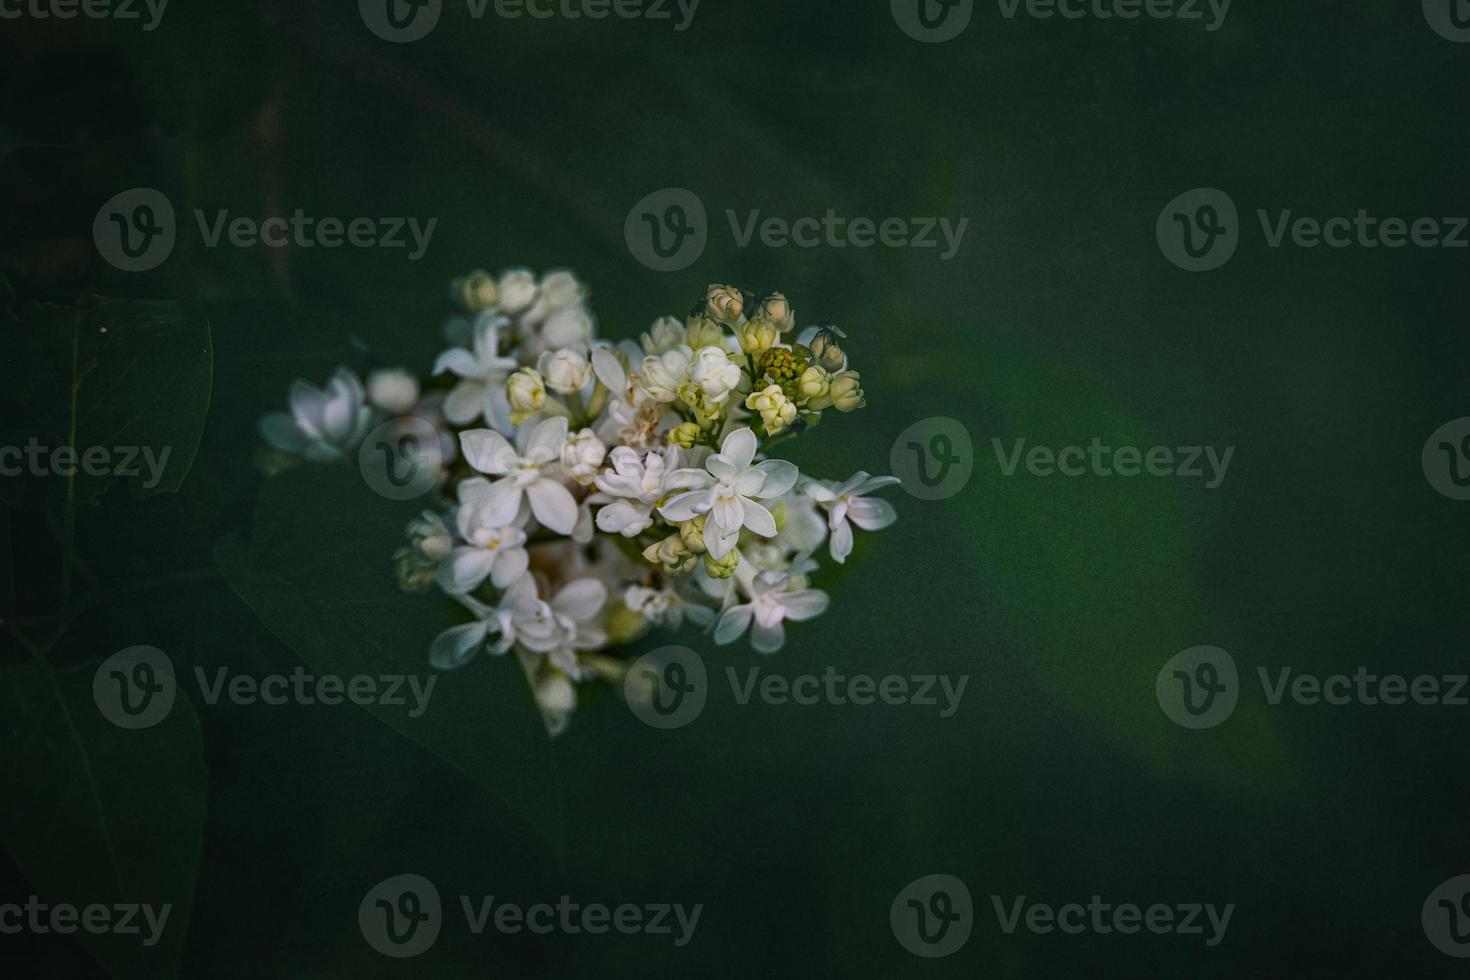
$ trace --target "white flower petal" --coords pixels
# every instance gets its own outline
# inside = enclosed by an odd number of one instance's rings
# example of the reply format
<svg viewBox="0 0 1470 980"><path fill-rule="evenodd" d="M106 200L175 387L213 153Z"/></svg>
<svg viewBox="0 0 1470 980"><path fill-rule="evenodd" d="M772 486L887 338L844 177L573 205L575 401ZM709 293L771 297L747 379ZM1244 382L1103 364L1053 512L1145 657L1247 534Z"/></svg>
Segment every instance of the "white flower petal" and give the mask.
<svg viewBox="0 0 1470 980"><path fill-rule="evenodd" d="M751 634L751 646L757 653L770 654L777 652L785 645L785 633L783 624L778 620L772 624L764 625L758 622L754 624Z"/></svg>
<svg viewBox="0 0 1470 980"><path fill-rule="evenodd" d="M847 556L851 553L853 546L853 534L851 526L848 522L842 521L833 526L829 545L831 557L840 564L844 563Z"/></svg>
<svg viewBox="0 0 1470 980"><path fill-rule="evenodd" d="M825 613L830 604L830 597L826 592L815 589L805 589L779 595L785 614L785 618L792 621L806 621Z"/></svg>
<svg viewBox="0 0 1470 980"><path fill-rule="evenodd" d="M294 418L287 413L275 412L260 419L259 430L263 438L275 449L296 454L304 452L310 440L298 427Z"/></svg>
<svg viewBox="0 0 1470 980"><path fill-rule="evenodd" d="M753 616L753 608L751 604L743 604L730 607L721 614L716 624L713 637L716 644L723 645L736 641L749 627Z"/></svg>
<svg viewBox="0 0 1470 980"><path fill-rule="evenodd" d="M460 435L460 443L465 460L478 472L494 475L502 475L508 473L515 458L515 453L505 437L490 429L476 429L464 431Z"/></svg>
<svg viewBox="0 0 1470 980"><path fill-rule="evenodd" d="M739 472L749 468L757 448L757 440L752 430L748 426L731 431L725 438L721 445L721 454L735 465Z"/></svg>
<svg viewBox="0 0 1470 980"><path fill-rule="evenodd" d="M877 531L892 525L897 519L897 514L892 504L880 498L858 498L851 500L848 516L852 523L865 531Z"/></svg>
<svg viewBox="0 0 1470 980"><path fill-rule="evenodd" d="M709 492L700 488L676 495L659 508L659 513L668 520L676 523L691 520L709 511Z"/></svg>
<svg viewBox="0 0 1470 980"><path fill-rule="evenodd" d="M431 666L438 670L454 670L463 667L477 654L484 643L488 630L488 622L480 621L451 628L438 635L431 645L429 657Z"/></svg>
<svg viewBox="0 0 1470 980"><path fill-rule="evenodd" d="M493 585L497 588L504 589L526 574L529 564L529 557L525 548L511 548L499 552L495 557L491 579Z"/></svg>
<svg viewBox="0 0 1470 980"><path fill-rule="evenodd" d="M560 534L569 535L575 528L578 516L576 501L566 488L552 479L545 478L534 481L526 490L532 511L538 521L547 528Z"/></svg>
<svg viewBox="0 0 1470 980"><path fill-rule="evenodd" d="M436 577L440 587L450 594L465 594L477 588L490 574L496 558L495 554L482 548L472 547L456 547L448 560L439 565Z"/></svg>
<svg viewBox="0 0 1470 980"><path fill-rule="evenodd" d="M774 537L777 533L777 528L773 515L764 506L747 498L741 500L744 525L755 533L764 537Z"/></svg>
<svg viewBox="0 0 1470 980"><path fill-rule="evenodd" d="M754 467L754 471L762 473L766 479L758 495L764 498L780 497L792 489L800 475L797 466L789 461L777 459L768 459Z"/></svg>
<svg viewBox="0 0 1470 980"><path fill-rule="evenodd" d="M596 578L582 578L569 583L562 588L551 602L552 608L557 612L579 622L590 620L599 615L607 600L608 593L605 585Z"/></svg>

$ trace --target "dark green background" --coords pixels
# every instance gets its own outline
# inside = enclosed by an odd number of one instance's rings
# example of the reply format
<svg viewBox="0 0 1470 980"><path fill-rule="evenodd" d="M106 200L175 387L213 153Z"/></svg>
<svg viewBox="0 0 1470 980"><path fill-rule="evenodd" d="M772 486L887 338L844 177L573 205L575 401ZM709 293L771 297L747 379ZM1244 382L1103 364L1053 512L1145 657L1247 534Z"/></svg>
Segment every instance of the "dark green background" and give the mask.
<svg viewBox="0 0 1470 980"><path fill-rule="evenodd" d="M762 666L772 670L970 674L962 710L947 720L926 709L734 706L720 695L690 729L647 730L611 699L585 704L545 773L545 795L565 807L565 851L451 767L358 709L197 707L208 769L208 818L180 974L188 977L465 976L1441 976L1461 970L1424 939L1419 905L1440 881L1467 871L1464 707L1266 707L1253 680L1231 722L1208 733L1176 729L1154 703L1154 674L1179 649L1222 645L1252 679L1256 666L1410 674L1464 671L1470 508L1433 492L1418 460L1429 432L1470 411L1467 251L1266 248L1254 209L1313 215L1463 216L1470 51L1430 32L1417 2L1237 2L1216 34L1195 23L1006 20L985 1L959 40L926 46L901 33L883 1L705 0L686 34L665 23L472 20L454 3L430 39L393 47L367 33L352 2L172 3L156 33L119 24L0 22L0 266L22 299L72 300L79 292L199 301L213 326L215 388L199 457L180 493L137 502L115 493L82 514L77 539L99 581L122 584L212 566L216 539L249 531L260 487L254 426L296 376L322 381L336 363L403 362L425 369L438 349L447 280L475 266L571 267L590 283L603 336L629 337L718 281L786 291L802 319L843 325L870 404L792 446L791 457L817 474L888 470L889 445L910 423L939 414L963 420L977 443L975 477L958 497L931 504L891 490L901 520L832 576L833 609ZM659 937L445 937L422 959L396 964L368 950L356 928L357 901L379 879L408 870L430 877L444 895L705 904L694 943L678 951ZM120 189L159 187L180 211L439 217L430 252L202 249L193 228L161 269L129 277L103 264L90 243L93 214ZM98 604L72 628L53 659L78 663L137 643L162 647L181 665L287 672L300 662L218 578ZM1237 446L1227 482L1210 492L1195 481L1001 478L989 439L1083 445L1094 436L1116 444ZM1111 901L1236 903L1226 942L1210 950L1196 937L1001 935L988 908L991 893L1063 904L1097 893ZM724 209L784 215L969 216L962 252L734 248ZM1159 254L1153 224L1166 201L1198 185L1227 189L1248 223L1239 253L1221 271L1191 276ZM693 188L715 216L710 249L685 273L650 273L623 246L623 220L633 202L666 185ZM975 935L948 960L915 959L890 934L888 903L909 880L940 871L966 880L979 908ZM21 614L52 612L57 563L46 523L18 510L8 517ZM0 936L0 961L19 975L97 975L78 945ZM715 667L758 660L744 645L716 650L691 635ZM0 861L0 902L40 887ZM425 649L405 648L402 670L424 670Z"/></svg>

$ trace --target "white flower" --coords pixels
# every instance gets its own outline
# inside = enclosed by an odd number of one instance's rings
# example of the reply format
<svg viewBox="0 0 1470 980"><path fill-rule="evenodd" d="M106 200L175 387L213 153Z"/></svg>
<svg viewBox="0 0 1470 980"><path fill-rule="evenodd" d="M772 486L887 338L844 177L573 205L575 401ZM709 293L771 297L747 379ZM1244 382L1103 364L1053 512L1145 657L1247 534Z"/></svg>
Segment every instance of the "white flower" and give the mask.
<svg viewBox="0 0 1470 980"><path fill-rule="evenodd" d="M724 558L735 546L742 526L763 537L775 537L777 530L773 516L758 500L779 497L791 489L799 475L797 467L788 461L772 459L751 466L758 442L750 428L742 427L729 433L722 443L720 453L711 455L705 463L706 471L679 470L673 478L696 488L676 496L659 508L659 513L671 522L680 523L703 514L709 515L705 528L704 541L710 555L717 560Z"/></svg>
<svg viewBox="0 0 1470 980"><path fill-rule="evenodd" d="M789 580L785 575L762 572L745 585L751 602L729 606L721 615L714 630L714 641L720 645L732 643L750 627L752 648L761 653L775 653L785 644L784 623L787 619L794 622L809 620L825 612L830 600L826 592L814 589L788 590Z"/></svg>
<svg viewBox="0 0 1470 980"><path fill-rule="evenodd" d="M680 629L686 617L696 625L707 626L715 620L714 612L707 607L687 600L670 585L658 590L638 585L631 585L624 592L623 603L628 609L643 616L652 623L672 629Z"/></svg>
<svg viewBox="0 0 1470 980"><path fill-rule="evenodd" d="M693 354L687 345L679 345L659 355L650 355L643 359L641 372L637 377L637 384L652 398L664 404L677 401L679 388L689 380L689 371Z"/></svg>
<svg viewBox="0 0 1470 980"><path fill-rule="evenodd" d="M535 275L528 269L512 269L504 272L497 284L498 308L505 313L513 315L528 309L537 298L537 285Z"/></svg>
<svg viewBox="0 0 1470 980"><path fill-rule="evenodd" d="M586 297L586 287L569 270L558 270L549 273L543 277L540 286L540 302L544 303L550 311L580 305Z"/></svg>
<svg viewBox="0 0 1470 980"><path fill-rule="evenodd" d="M518 429L514 448L500 433L485 428L461 432L461 447L466 460L477 472L502 477L491 484L483 502L487 515L487 523L509 524L515 519L523 499L528 499L532 512L541 524L559 534L571 534L577 522L577 504L570 492L552 474L559 469L563 445L567 439L568 420L563 416L556 416Z"/></svg>
<svg viewBox="0 0 1470 980"><path fill-rule="evenodd" d="M488 421L492 417L495 398L500 397L506 377L517 368L514 358L499 356L500 329L505 325L505 321L487 313L477 320L473 329L473 351L463 348L453 348L442 353L435 362L433 374L437 375L447 370L461 378L444 402L443 410L446 419L459 427L483 417Z"/></svg>
<svg viewBox="0 0 1470 980"><path fill-rule="evenodd" d="M828 512L831 558L842 564L853 548L853 531L848 521L867 531L875 531L888 527L898 518L892 504L882 499L867 499L865 495L881 488L899 483L899 479L891 476L871 477L868 473L860 471L844 483L835 485L813 481L802 487L805 493L821 504Z"/></svg>
<svg viewBox="0 0 1470 980"><path fill-rule="evenodd" d="M554 311L535 329L525 331L524 342L524 354L529 358L534 358L545 352L579 345L586 346L592 342L595 330L591 316L584 308L577 306Z"/></svg>
<svg viewBox="0 0 1470 980"><path fill-rule="evenodd" d="M641 344L645 353L651 355L662 354L673 348L687 343L687 331L685 325L673 317L662 317L653 324L649 331L641 335Z"/></svg>
<svg viewBox="0 0 1470 980"><path fill-rule="evenodd" d="M784 507L784 520L777 537L777 544L790 552L809 553L816 551L826 540L828 528L825 516L819 513L816 501L806 493L794 490L783 497L779 503Z"/></svg>
<svg viewBox="0 0 1470 980"><path fill-rule="evenodd" d="M588 485L592 483L605 458L606 448L604 444L590 428L585 428L569 438L563 447L561 457L562 466L579 484Z"/></svg>
<svg viewBox="0 0 1470 980"><path fill-rule="evenodd" d="M590 383L593 373L584 348L574 346L541 353L537 366L547 385L559 394L569 394L580 391Z"/></svg>
<svg viewBox="0 0 1470 980"><path fill-rule="evenodd" d="M521 625L535 626L545 604L538 599L534 578L523 575L507 589L496 607L490 607L469 596L456 596L457 600L475 615L475 621L448 629L437 636L431 646L429 659L432 666L439 670L455 670L468 664L485 645L490 634L499 634L499 639L491 649L494 654L503 654L515 644Z"/></svg>
<svg viewBox="0 0 1470 980"><path fill-rule="evenodd" d="M525 532L517 526L497 521L490 502L492 484L476 476L461 482L458 489L460 504L456 517L458 530L466 545L454 548L448 561L439 566L438 579L441 588L452 594L466 594L478 588L488 577L496 588L505 589L525 574L529 564Z"/></svg>
<svg viewBox="0 0 1470 980"><path fill-rule="evenodd" d="M565 584L549 602L541 602L529 618L517 621L517 642L528 651L545 654L552 664L575 679L583 678L584 670L577 657L577 651L599 648L606 643L606 634L601 624L602 613L608 597L606 585L594 578L579 578Z"/></svg>
<svg viewBox="0 0 1470 980"><path fill-rule="evenodd" d="M338 368L323 391L302 380L293 382L289 394L290 413L271 413L260 421L260 432L267 442L276 449L303 456L314 463L341 459L353 451L371 429L372 411L366 405L363 384L353 372L345 368Z"/></svg>
<svg viewBox="0 0 1470 980"><path fill-rule="evenodd" d="M400 415L409 412L418 401L420 390L417 379L407 371L400 368L377 370L369 376L367 384L368 399L376 408L393 415Z"/></svg>
<svg viewBox="0 0 1470 980"><path fill-rule="evenodd" d="M650 452L643 456L625 445L612 449L609 458L612 469L597 475L596 485L601 493L596 501L612 500L597 513L596 522L599 529L632 538L653 525L653 509L670 490L690 486L688 482L677 484L669 482L679 471L681 456L679 447L670 446L661 452Z"/></svg>
<svg viewBox="0 0 1470 980"><path fill-rule="evenodd" d="M715 405L722 404L728 396L739 384L742 378L742 371L737 365L731 362L722 348L710 346L699 349L694 353L689 372L690 380L701 388L710 404Z"/></svg>

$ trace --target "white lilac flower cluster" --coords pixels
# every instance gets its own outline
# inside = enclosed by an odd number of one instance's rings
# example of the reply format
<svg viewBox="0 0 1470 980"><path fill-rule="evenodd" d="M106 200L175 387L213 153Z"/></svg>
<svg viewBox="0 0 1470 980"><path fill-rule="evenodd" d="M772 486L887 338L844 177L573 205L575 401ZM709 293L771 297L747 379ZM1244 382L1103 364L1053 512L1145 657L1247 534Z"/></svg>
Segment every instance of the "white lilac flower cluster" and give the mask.
<svg viewBox="0 0 1470 980"><path fill-rule="evenodd" d="M408 527L408 543L396 554L400 584L409 592L440 588L468 611L468 621L444 631L432 644L429 661L439 670L462 668L481 652L517 655L551 733L563 732L576 705L578 683L621 679L627 662L609 653L655 628L703 627L722 645L748 634L754 650L773 654L785 643L784 623L808 620L826 611L830 597L809 584L820 548L841 564L853 549L854 529L877 531L897 519L892 505L869 494L898 480L860 472L841 483L808 478L791 462L767 456L772 445L815 425L828 408L848 413L864 405L864 393L832 326L797 329L793 309L780 292L759 296L714 284L686 318L661 317L636 342L599 340L583 284L567 271L538 277L517 268L497 277L480 271L456 282L451 292L466 312L445 325L451 348L441 353L425 386L404 370L378 371L364 385L349 369L339 369L323 392L300 380L291 388L290 411L262 419L261 432L274 449L320 461L349 458L372 425L394 415L435 425L445 451L438 486L444 507L427 510Z"/></svg>

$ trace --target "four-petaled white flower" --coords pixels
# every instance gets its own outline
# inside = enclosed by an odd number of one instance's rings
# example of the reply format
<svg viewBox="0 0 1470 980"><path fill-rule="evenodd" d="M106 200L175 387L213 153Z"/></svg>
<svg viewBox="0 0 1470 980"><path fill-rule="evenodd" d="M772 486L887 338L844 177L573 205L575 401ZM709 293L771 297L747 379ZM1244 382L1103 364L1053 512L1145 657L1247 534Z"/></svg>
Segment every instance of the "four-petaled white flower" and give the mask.
<svg viewBox="0 0 1470 980"><path fill-rule="evenodd" d="M560 534L571 534L577 523L577 501L559 479L562 451L568 435L568 420L562 415L519 427L514 448L500 433L487 429L468 430L461 434L461 446L465 459L477 472L500 477L489 485L483 504L488 522L509 524L515 519L523 500L529 500L531 511L543 526Z"/></svg>
<svg viewBox="0 0 1470 980"><path fill-rule="evenodd" d="M883 487L898 484L900 479L890 476L871 477L867 472L860 471L844 483L835 486L813 480L804 486L803 491L827 510L830 533L829 548L832 559L843 564L853 548L852 524L866 531L880 530L893 524L898 517L891 503L881 499L868 499L866 495Z"/></svg>
<svg viewBox="0 0 1470 980"><path fill-rule="evenodd" d="M463 668L486 646L490 634L498 635L499 639L489 649L495 655L503 654L516 644L521 625L530 625L534 630L543 605L538 596L533 576L523 575L506 590L494 608L469 596L455 596L476 617L472 622L451 628L438 635L431 645L429 662L435 669L448 671Z"/></svg>
<svg viewBox="0 0 1470 980"><path fill-rule="evenodd" d="M800 622L821 615L829 606L829 596L824 591L808 588L791 590L789 577L785 574L762 572L741 585L750 597L750 602L728 606L721 615L714 629L714 642L723 645L733 642L750 628L752 649L767 654L777 652L785 643L784 621Z"/></svg>
<svg viewBox="0 0 1470 980"><path fill-rule="evenodd" d="M788 461L772 459L751 466L758 444L751 428L743 427L730 432L722 442L720 453L709 456L703 471L691 469L678 471L672 478L695 488L673 497L659 508L659 513L671 522L678 523L708 514L704 532L704 543L714 559L724 558L735 546L742 526L763 537L775 537L777 529L773 516L758 500L780 497L790 490L799 476L797 467Z"/></svg>
<svg viewBox="0 0 1470 980"><path fill-rule="evenodd" d="M453 348L442 353L435 362L433 375L449 371L461 379L445 400L443 410L446 419L456 425L464 425L483 417L488 421L492 419L496 400L504 398L504 381L519 367L515 358L499 355L500 332L507 322L488 312L478 317L473 329L473 349Z"/></svg>
<svg viewBox="0 0 1470 980"><path fill-rule="evenodd" d="M448 560L438 567L438 582L450 594L466 594L478 588L488 577L497 589L507 588L526 573L530 559L525 548L526 534L520 527L500 522L491 503L492 485L484 478L476 477L462 481L458 488L460 504L456 517L459 534L467 544L453 548Z"/></svg>
<svg viewBox="0 0 1470 980"><path fill-rule="evenodd" d="M596 485L600 493L593 502L607 502L597 513L596 523L600 530L633 538L653 525L653 510L670 489L691 486L690 482L675 484L670 482L679 471L681 455L678 447L670 446L662 452L649 452L645 456L625 446L619 446L608 456L613 470L598 474Z"/></svg>
<svg viewBox="0 0 1470 980"><path fill-rule="evenodd" d="M607 587L596 578L579 578L565 584L549 602L541 601L524 617L516 621L517 641L525 650L546 655L552 665L577 680L583 679L584 669L576 651L596 649L606 644L607 636L601 624L601 616L608 597Z"/></svg>
<svg viewBox="0 0 1470 980"><path fill-rule="evenodd" d="M352 371L340 367L332 376L323 392L302 379L293 382L289 394L290 413L271 413L260 421L260 432L268 443L276 449L302 456L311 462L326 462L343 458L353 451L371 429L372 411L365 403L366 396L362 383Z"/></svg>

